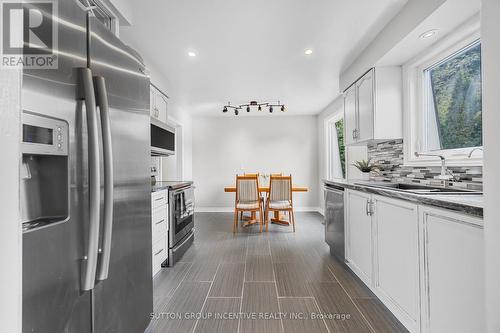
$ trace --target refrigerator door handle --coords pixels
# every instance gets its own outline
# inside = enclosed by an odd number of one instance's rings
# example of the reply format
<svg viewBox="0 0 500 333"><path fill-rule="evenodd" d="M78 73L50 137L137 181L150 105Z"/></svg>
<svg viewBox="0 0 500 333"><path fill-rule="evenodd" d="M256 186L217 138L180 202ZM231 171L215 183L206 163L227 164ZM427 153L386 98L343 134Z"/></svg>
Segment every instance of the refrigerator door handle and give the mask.
<svg viewBox="0 0 500 333"><path fill-rule="evenodd" d="M100 176L99 147L97 117L95 94L92 79L92 74L90 68L79 68L80 75L81 79L83 96L86 108L88 139L89 192L89 219L88 234L87 253L83 259L82 290L87 291L93 289L95 284L95 277L97 265L98 253L99 229L100 207Z"/></svg>
<svg viewBox="0 0 500 333"><path fill-rule="evenodd" d="M110 121L109 116L109 108L105 80L102 76L95 76L93 79L96 92L96 98L100 113L102 132L104 167L104 206L103 225L102 246L99 250L100 256L97 271L97 281L107 280L108 276L112 236L114 188L113 158Z"/></svg>

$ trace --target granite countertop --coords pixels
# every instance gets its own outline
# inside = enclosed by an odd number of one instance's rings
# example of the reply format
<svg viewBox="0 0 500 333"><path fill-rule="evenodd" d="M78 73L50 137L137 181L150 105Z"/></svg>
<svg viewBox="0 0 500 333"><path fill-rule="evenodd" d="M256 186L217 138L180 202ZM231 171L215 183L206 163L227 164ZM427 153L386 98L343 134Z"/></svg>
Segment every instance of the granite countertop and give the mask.
<svg viewBox="0 0 500 333"><path fill-rule="evenodd" d="M483 194L465 194L461 195L445 194L433 194L431 195L410 193L392 189L378 188L368 186L360 183L368 183L370 182L360 180L356 181L350 181L343 179L336 179L332 180L323 180L324 183L331 186L351 189L393 198L405 200L419 204L422 204L450 210L478 217L483 217ZM380 184L380 182L375 183Z"/></svg>

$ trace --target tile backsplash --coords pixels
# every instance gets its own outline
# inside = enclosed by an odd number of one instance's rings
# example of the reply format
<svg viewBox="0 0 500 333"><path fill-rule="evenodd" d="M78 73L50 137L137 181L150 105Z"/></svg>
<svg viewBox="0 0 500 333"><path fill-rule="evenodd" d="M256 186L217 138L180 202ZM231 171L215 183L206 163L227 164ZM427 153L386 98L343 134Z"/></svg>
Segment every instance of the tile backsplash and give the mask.
<svg viewBox="0 0 500 333"><path fill-rule="evenodd" d="M382 180L398 182L405 182L420 183L426 185L443 185L443 181L433 178L440 174L441 168L437 166L421 167L403 166L403 140L399 139L378 143L368 144L368 157L371 162L380 166L380 171L377 173L372 171L371 180ZM461 178L459 181L451 180L448 185L459 188L465 188L475 190L482 190L482 185L483 181L482 174L482 167L453 167L451 166L447 168L455 175Z"/></svg>

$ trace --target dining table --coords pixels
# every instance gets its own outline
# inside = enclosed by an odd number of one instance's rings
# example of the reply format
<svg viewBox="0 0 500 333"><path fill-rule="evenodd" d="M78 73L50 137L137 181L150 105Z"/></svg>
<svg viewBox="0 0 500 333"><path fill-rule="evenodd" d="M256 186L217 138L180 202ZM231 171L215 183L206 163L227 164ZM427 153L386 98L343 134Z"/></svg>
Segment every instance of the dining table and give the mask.
<svg viewBox="0 0 500 333"><path fill-rule="evenodd" d="M288 226L290 225L290 221L284 219L284 214L282 214L278 211L274 211L274 218L271 219L271 223ZM251 225L257 223L256 216L256 212L251 212L250 220L246 222L244 226ZM309 189L307 187L299 186L292 186L292 192L308 192ZM228 186L224 188L224 192L229 193L236 193L236 185L231 185L233 186ZM269 193L269 186L259 186L259 191L261 194L265 194Z"/></svg>

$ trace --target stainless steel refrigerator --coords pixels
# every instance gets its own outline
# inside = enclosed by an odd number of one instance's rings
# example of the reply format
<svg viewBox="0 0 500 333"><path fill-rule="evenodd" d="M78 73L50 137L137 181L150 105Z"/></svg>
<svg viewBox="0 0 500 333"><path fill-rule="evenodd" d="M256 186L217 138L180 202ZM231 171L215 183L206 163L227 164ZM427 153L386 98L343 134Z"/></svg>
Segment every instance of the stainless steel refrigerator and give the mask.
<svg viewBox="0 0 500 333"><path fill-rule="evenodd" d="M74 0L58 0L57 17L44 13L44 19L56 20L58 36L58 69L32 69L23 71L22 104L22 124L23 128L21 178L21 213L23 220L23 332L67 333L142 332L147 328L152 307L151 252L151 213L149 164L150 156L149 79L140 56L124 44L87 10Z"/></svg>

